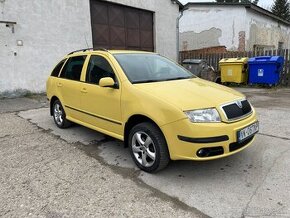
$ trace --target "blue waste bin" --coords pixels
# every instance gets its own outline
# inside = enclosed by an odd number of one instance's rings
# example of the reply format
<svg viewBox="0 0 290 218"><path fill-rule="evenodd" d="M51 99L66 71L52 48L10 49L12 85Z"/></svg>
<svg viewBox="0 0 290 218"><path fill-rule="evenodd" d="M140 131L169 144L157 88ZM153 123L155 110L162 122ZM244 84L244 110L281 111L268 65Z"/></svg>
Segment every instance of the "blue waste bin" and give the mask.
<svg viewBox="0 0 290 218"><path fill-rule="evenodd" d="M282 72L284 62L284 58L280 56L259 56L261 57L256 57L250 58L248 62L249 68L249 84L260 84L277 85L279 82L280 76L281 70Z"/></svg>

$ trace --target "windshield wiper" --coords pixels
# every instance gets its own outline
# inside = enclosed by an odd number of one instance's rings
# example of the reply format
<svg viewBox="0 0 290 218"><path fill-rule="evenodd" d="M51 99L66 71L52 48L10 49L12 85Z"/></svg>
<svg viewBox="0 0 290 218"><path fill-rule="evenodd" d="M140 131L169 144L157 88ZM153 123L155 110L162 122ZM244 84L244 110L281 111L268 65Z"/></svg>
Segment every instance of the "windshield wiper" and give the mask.
<svg viewBox="0 0 290 218"><path fill-rule="evenodd" d="M144 83L158 82L167 81L175 80L188 79L194 78L194 76L190 77L178 77L165 79L157 80L148 80L136 81L132 82L133 84Z"/></svg>
<svg viewBox="0 0 290 218"><path fill-rule="evenodd" d="M165 79L164 81L176 80L187 79L194 78L192 77L177 77L173 78Z"/></svg>
<svg viewBox="0 0 290 218"><path fill-rule="evenodd" d="M132 82L133 84L144 83L158 82L161 80L143 80L141 81L136 81Z"/></svg>

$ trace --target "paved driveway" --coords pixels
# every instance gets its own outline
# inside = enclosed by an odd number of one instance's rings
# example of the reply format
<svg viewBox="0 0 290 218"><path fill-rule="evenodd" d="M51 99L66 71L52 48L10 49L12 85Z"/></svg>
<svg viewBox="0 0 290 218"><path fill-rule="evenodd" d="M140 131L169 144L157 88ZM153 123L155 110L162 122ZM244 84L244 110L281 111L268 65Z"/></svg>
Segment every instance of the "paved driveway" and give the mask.
<svg viewBox="0 0 290 218"><path fill-rule="evenodd" d="M17 111L26 110L29 111L20 113L23 117L28 115L35 118L40 118L39 126L42 126L41 122L51 123L46 109L28 110L28 109L42 107L46 104L33 99L22 98L10 100L0 100L0 217L46 217L50 218L67 217L167 217L207 217L196 209L192 208L175 198L169 196L141 182L136 176L140 172L111 166L104 162L100 156L98 146L107 140L104 136L84 128L77 127L64 132L53 132L53 130L46 130L19 116ZM84 134L87 141L78 142ZM66 136L66 140L60 139L59 134Z"/></svg>

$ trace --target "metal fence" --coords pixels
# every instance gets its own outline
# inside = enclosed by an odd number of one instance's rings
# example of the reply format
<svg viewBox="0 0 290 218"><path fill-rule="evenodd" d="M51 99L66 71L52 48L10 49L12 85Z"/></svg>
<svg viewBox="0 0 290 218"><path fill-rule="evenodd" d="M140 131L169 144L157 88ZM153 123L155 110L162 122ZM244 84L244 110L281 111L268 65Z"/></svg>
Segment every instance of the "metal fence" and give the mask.
<svg viewBox="0 0 290 218"><path fill-rule="evenodd" d="M283 71L281 72L280 79L280 85L286 86L290 86L290 50L288 49L284 49L282 50L273 50L259 51L251 52L253 51L245 52L229 52L231 51L224 53L201 53L194 51L184 51L180 52L179 60L181 64L183 60L188 59L204 59L208 61L209 65L213 66L215 69L219 70L219 61L224 58L232 58L247 57L252 58L250 57L261 56L280 56L284 57L284 62Z"/></svg>

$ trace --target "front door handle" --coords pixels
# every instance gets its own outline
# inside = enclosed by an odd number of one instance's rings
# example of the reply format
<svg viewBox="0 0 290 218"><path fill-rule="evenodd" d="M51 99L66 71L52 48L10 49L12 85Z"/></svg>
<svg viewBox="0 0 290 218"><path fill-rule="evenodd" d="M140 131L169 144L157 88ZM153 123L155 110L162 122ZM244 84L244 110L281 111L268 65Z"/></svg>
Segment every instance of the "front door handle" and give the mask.
<svg viewBox="0 0 290 218"><path fill-rule="evenodd" d="M81 91L83 93L87 93L87 89L86 88L82 88Z"/></svg>
<svg viewBox="0 0 290 218"><path fill-rule="evenodd" d="M57 83L58 88L59 87L62 87L63 86L62 83Z"/></svg>

